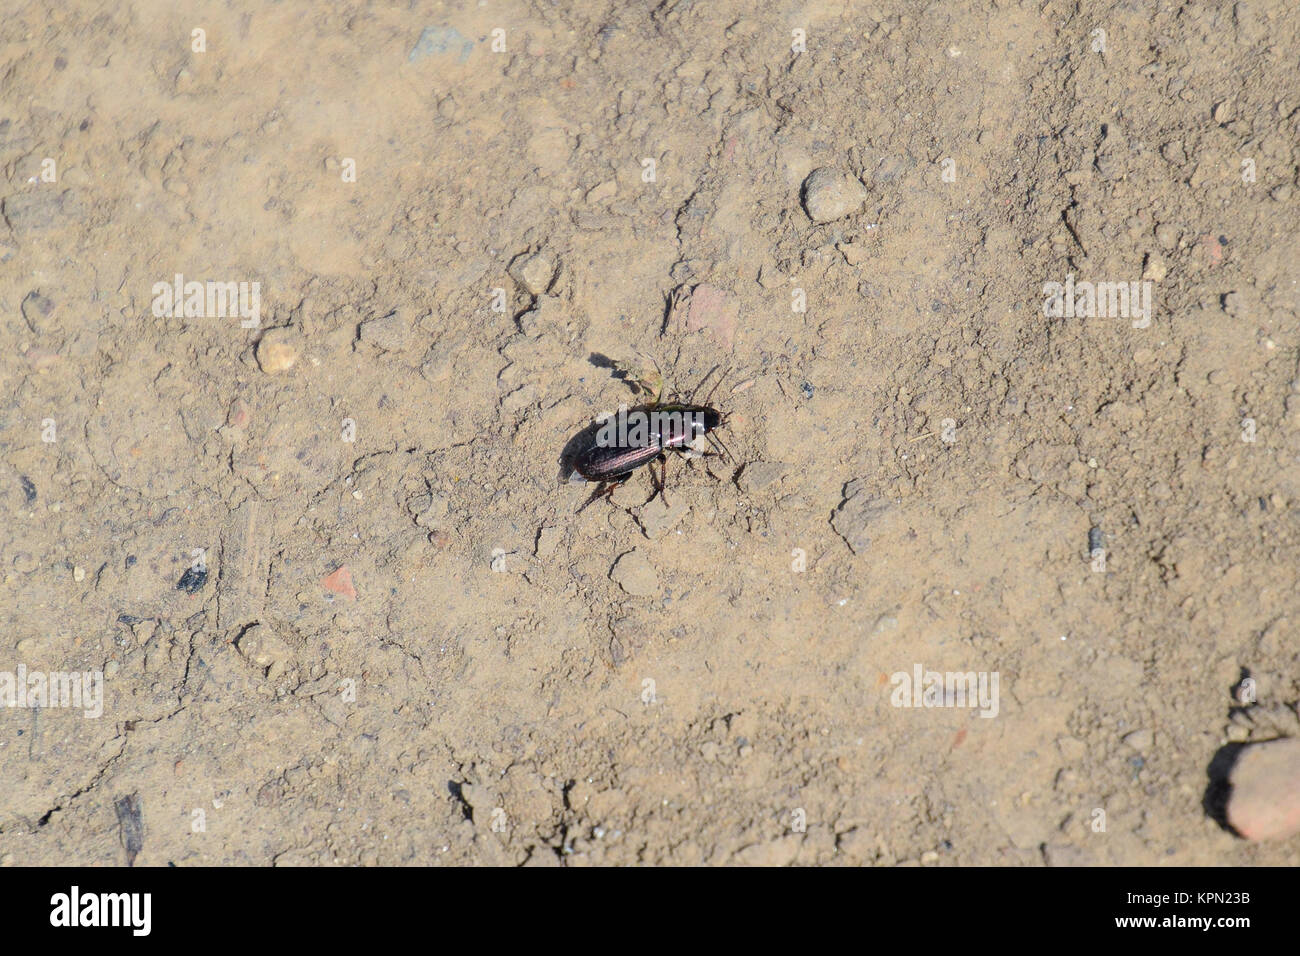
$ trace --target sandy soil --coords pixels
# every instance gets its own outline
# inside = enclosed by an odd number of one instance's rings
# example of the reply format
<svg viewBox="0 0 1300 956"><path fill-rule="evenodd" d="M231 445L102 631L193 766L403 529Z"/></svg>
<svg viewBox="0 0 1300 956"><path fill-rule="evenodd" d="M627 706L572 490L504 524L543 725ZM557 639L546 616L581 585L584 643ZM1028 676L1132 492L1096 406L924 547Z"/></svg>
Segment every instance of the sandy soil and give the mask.
<svg viewBox="0 0 1300 956"><path fill-rule="evenodd" d="M736 3L99 3L21 4L0 23L0 337L0 670L103 672L103 713L33 706L0 713L0 861L15 864L1003 864L1298 864L1300 840L1252 844L1226 833L1204 810L1208 766L1224 744L1300 734L1300 304L1298 7L1284 2ZM583 426L634 397L608 364L648 354L680 394L718 365L730 460L672 458L665 506L646 471L578 514L591 488L561 480L560 451ZM1044 285L1071 281L1152 283L1150 318L1050 315ZM993 707L896 707L902 678L916 670L997 676ZM227 308L173 316L157 301L178 273L187 281L259 284L257 328ZM810 221L801 184L823 166L863 182L866 200L828 223Z"/></svg>

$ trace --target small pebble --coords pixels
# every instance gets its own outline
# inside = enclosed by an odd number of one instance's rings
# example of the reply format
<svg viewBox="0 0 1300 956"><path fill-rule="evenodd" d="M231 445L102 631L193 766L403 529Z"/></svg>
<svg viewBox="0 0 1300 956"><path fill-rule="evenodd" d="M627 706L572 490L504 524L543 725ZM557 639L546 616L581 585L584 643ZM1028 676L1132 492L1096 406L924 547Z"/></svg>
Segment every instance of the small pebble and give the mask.
<svg viewBox="0 0 1300 956"><path fill-rule="evenodd" d="M1167 267L1162 257L1154 253L1148 254L1145 268L1142 275L1142 279L1151 281L1157 283L1161 282L1167 274Z"/></svg>
<svg viewBox="0 0 1300 956"><path fill-rule="evenodd" d="M525 254L517 257L507 271L522 288L533 295L539 295L547 291L551 285L556 271L556 262L551 258L541 253L531 255Z"/></svg>
<svg viewBox="0 0 1300 956"><path fill-rule="evenodd" d="M1140 753L1145 753L1150 749L1154 742L1154 736L1152 731L1144 728L1132 732L1126 735L1122 739L1125 744Z"/></svg>
<svg viewBox="0 0 1300 956"><path fill-rule="evenodd" d="M1100 527L1094 526L1090 528L1088 536L1088 549L1090 554L1105 547L1104 534Z"/></svg>
<svg viewBox="0 0 1300 956"><path fill-rule="evenodd" d="M256 356L260 369L267 374L278 374L286 371L293 367L300 355L296 343L296 337L288 329L272 329L265 333L257 345Z"/></svg>
<svg viewBox="0 0 1300 956"><path fill-rule="evenodd" d="M411 333L413 322L400 310L396 310L385 316L367 321L360 326L359 335L361 340L388 352L400 352L406 347Z"/></svg>
<svg viewBox="0 0 1300 956"><path fill-rule="evenodd" d="M182 590L190 594L196 593L205 585L208 575L207 570L197 570L192 567L185 571L175 586L177 590Z"/></svg>
<svg viewBox="0 0 1300 956"><path fill-rule="evenodd" d="M856 178L841 170L830 167L822 167L809 174L803 185L803 199L805 208L809 216L814 222L823 223L843 218L859 209L867 198L867 190Z"/></svg>
<svg viewBox="0 0 1300 956"><path fill-rule="evenodd" d="M322 578L321 582L322 586L346 600L356 601L357 595L349 568L344 565Z"/></svg>
<svg viewBox="0 0 1300 956"><path fill-rule="evenodd" d="M539 557L549 557L556 549L562 537L561 529L557 527L543 527L539 532L534 553Z"/></svg>
<svg viewBox="0 0 1300 956"><path fill-rule="evenodd" d="M640 551L634 550L621 556L611 569L610 576L625 592L634 596L650 596L658 592L659 584L656 573L646 557Z"/></svg>
<svg viewBox="0 0 1300 956"><path fill-rule="evenodd" d="M1300 832L1300 738L1287 738L1251 745L1243 748L1231 770L1228 778L1231 788L1226 808L1226 819L1237 833L1250 840L1283 839Z"/></svg>

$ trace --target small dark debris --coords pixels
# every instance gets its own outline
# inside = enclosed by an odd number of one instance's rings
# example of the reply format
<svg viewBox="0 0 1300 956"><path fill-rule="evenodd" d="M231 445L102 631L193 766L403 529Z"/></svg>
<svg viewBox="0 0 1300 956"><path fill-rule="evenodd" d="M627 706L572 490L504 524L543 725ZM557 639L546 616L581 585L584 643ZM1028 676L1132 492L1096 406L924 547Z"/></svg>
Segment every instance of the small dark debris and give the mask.
<svg viewBox="0 0 1300 956"><path fill-rule="evenodd" d="M127 613L123 613L118 615L117 622L129 626L133 626L143 620L143 618Z"/></svg>
<svg viewBox="0 0 1300 956"><path fill-rule="evenodd" d="M22 487L26 504L31 505L37 500L37 492L35 484L29 477L24 475L19 478Z"/></svg>
<svg viewBox="0 0 1300 956"><path fill-rule="evenodd" d="M800 388L802 394L805 399L812 399L814 392L814 386L807 382L804 382Z"/></svg>
<svg viewBox="0 0 1300 956"><path fill-rule="evenodd" d="M125 559L125 568L128 569L132 568L138 561L137 557L134 555L128 555Z"/></svg>
<svg viewBox="0 0 1300 956"><path fill-rule="evenodd" d="M142 847L144 832L139 794L137 792L116 799L114 805L121 830L121 839L127 854L128 866L133 866L135 859Z"/></svg>
<svg viewBox="0 0 1300 956"><path fill-rule="evenodd" d="M1088 536L1088 548L1090 554L1104 548L1104 534L1099 526L1094 526L1090 528Z"/></svg>
<svg viewBox="0 0 1300 956"><path fill-rule="evenodd" d="M175 515L180 513L179 507L171 507L164 510L153 522L154 526L159 526L171 519Z"/></svg>
<svg viewBox="0 0 1300 956"><path fill-rule="evenodd" d="M183 590L191 595L197 592L205 585L208 575L207 569L197 570L191 567L182 575L176 586L176 590Z"/></svg>

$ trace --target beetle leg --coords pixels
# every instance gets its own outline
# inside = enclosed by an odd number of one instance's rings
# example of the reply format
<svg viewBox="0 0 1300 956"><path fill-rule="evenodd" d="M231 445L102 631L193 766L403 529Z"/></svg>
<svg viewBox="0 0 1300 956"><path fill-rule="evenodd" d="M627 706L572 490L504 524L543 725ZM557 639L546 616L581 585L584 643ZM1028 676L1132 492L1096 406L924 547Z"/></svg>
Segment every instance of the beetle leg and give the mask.
<svg viewBox="0 0 1300 956"><path fill-rule="evenodd" d="M580 513L584 510L593 502L602 497L610 499L613 492L621 482L617 481L610 482L600 481L595 490L591 495L575 513L576 514Z"/></svg>
<svg viewBox="0 0 1300 956"><path fill-rule="evenodd" d="M617 488L631 476L632 472L627 472L608 480L598 482L597 487L593 493L575 513L581 513L586 507L599 498L604 497L612 503L612 495Z"/></svg>

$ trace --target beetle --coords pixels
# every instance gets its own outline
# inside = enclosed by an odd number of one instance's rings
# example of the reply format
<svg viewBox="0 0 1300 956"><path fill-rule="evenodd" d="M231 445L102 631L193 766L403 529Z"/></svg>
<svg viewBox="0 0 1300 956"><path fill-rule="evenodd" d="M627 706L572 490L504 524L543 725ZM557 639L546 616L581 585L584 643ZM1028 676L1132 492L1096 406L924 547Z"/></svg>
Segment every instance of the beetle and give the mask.
<svg viewBox="0 0 1300 956"><path fill-rule="evenodd" d="M579 511L601 496L608 496L637 469L659 459L662 471L655 492L662 496L666 474L666 451L687 452L698 437L703 436L725 452L725 446L714 432L727 425L727 415L708 404L654 401L631 409L624 407L598 425L588 444L573 458L573 470L588 482L597 482L598 486Z"/></svg>

